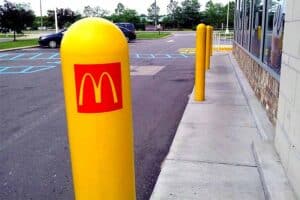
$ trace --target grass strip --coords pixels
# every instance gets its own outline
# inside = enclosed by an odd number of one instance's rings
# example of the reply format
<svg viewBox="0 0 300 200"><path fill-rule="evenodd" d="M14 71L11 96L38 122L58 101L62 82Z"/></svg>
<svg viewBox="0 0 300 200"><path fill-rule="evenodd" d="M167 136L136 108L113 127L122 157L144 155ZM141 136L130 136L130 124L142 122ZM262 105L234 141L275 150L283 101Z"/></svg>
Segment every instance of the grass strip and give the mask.
<svg viewBox="0 0 300 200"><path fill-rule="evenodd" d="M38 45L38 39L28 39L26 40L22 40L12 41L4 42L0 42L0 48L1 50L6 49L21 47L31 46L36 45Z"/></svg>
<svg viewBox="0 0 300 200"><path fill-rule="evenodd" d="M160 33L156 31L152 31L154 32L138 32L136 33L137 37L137 39L157 39L165 37L171 34L170 32L160 32Z"/></svg>

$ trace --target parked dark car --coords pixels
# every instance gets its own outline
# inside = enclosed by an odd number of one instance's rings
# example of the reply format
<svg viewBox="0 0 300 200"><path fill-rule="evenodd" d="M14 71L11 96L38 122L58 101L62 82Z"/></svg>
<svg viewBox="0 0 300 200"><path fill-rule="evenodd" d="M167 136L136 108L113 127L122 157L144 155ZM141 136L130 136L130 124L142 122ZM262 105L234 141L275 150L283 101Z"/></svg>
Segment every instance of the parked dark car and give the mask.
<svg viewBox="0 0 300 200"><path fill-rule="evenodd" d="M63 30L57 33L47 35L43 36L40 37L38 41L40 46L43 46L53 48L59 47L64 34L66 30Z"/></svg>
<svg viewBox="0 0 300 200"><path fill-rule="evenodd" d="M121 29L128 41L136 39L136 36L134 24L130 23L116 23L117 26Z"/></svg>
<svg viewBox="0 0 300 200"><path fill-rule="evenodd" d="M133 32L135 32L135 28L134 24L125 22L120 22L115 24L117 25L117 26L126 28L127 29Z"/></svg>
<svg viewBox="0 0 300 200"><path fill-rule="evenodd" d="M129 41L136 39L136 36L135 32L133 32L123 27L119 27L125 36L128 42Z"/></svg>
<svg viewBox="0 0 300 200"><path fill-rule="evenodd" d="M48 47L52 48L56 48L60 46L61 41L66 30L65 29L61 31L60 32L43 36L40 37L38 41L40 46ZM129 23L117 23L116 25L119 27L127 39L128 41L136 39L135 29L133 24ZM130 28L131 29L126 28L125 29L125 25Z"/></svg>

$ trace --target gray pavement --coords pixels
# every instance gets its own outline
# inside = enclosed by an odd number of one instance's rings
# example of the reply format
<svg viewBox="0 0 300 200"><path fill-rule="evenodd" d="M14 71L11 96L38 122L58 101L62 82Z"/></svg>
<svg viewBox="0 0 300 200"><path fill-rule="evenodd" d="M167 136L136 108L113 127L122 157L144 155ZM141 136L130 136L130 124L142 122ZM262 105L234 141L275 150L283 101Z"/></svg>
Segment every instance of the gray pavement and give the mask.
<svg viewBox="0 0 300 200"><path fill-rule="evenodd" d="M180 123L168 155L165 160L153 193L151 199L207 199L254 200L265 199L264 190L256 161L251 146L253 140L260 140L260 136L254 119L242 90L228 54L213 54L211 68L206 74L206 100L203 102L194 102L192 93Z"/></svg>
<svg viewBox="0 0 300 200"><path fill-rule="evenodd" d="M69 153L61 79L60 58L58 49L32 48L0 53L0 180L0 199L6 200L31 199L35 200L46 199L52 200L61 199L65 200L74 199ZM194 47L194 33L179 33L175 36L159 40L143 41L139 40L129 44L130 50L131 77L134 124L136 188L138 200L144 200L149 199L160 171L161 164L167 154L193 86L194 59L193 55L183 55L178 52L179 48Z"/></svg>
<svg viewBox="0 0 300 200"><path fill-rule="evenodd" d="M293 195L272 145L261 144L261 139L272 138L272 131L262 112L256 115L256 109L260 107L253 93L245 88L238 74L235 62L229 54L215 54L212 59L212 67L207 74L206 101L199 103L193 101L193 94L188 98L193 86L194 56L178 53L179 48L190 48L194 46L194 32L187 33L175 33L172 37L154 41L137 41L129 44L130 50L135 142L135 160L137 199L144 200L149 199L153 188L156 183L151 199L231 199L255 199L292 199ZM0 53L0 98L0 199L74 199L65 118L61 78L59 54L57 50L32 48L23 50ZM277 171L275 175L269 169ZM274 189L269 191L268 186ZM174 136L173 144L169 150Z"/></svg>

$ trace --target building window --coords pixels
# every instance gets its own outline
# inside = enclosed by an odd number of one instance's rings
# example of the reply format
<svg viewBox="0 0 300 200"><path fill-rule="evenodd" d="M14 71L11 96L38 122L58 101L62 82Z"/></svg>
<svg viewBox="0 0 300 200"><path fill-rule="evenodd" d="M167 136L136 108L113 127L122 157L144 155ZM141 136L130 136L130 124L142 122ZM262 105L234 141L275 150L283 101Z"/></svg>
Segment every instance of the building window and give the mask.
<svg viewBox="0 0 300 200"><path fill-rule="evenodd" d="M285 14L284 5L285 4L284 0L269 0L267 6L265 33L265 38L263 62L269 66L275 71L280 74L281 61L282 47L283 36L284 24L284 18Z"/></svg>
<svg viewBox="0 0 300 200"><path fill-rule="evenodd" d="M245 0L245 10L244 19L243 24L244 22L243 31L243 48L244 46L247 50L248 48L250 36L250 12L251 4L251 0Z"/></svg>
<svg viewBox="0 0 300 200"><path fill-rule="evenodd" d="M261 0L254 0L253 3L252 20L251 42L250 47L250 52L257 57L259 57L260 53L262 36L262 25L263 7L263 1Z"/></svg>
<svg viewBox="0 0 300 200"><path fill-rule="evenodd" d="M245 0L240 0L238 7L238 18L237 22L238 20L237 31L237 42L240 44L242 44L242 40L243 28L243 1Z"/></svg>
<svg viewBox="0 0 300 200"><path fill-rule="evenodd" d="M238 41L238 32L237 32L239 24L239 0L236 0L235 6L235 10L234 25L234 31L235 29L234 33L234 37L235 41Z"/></svg>

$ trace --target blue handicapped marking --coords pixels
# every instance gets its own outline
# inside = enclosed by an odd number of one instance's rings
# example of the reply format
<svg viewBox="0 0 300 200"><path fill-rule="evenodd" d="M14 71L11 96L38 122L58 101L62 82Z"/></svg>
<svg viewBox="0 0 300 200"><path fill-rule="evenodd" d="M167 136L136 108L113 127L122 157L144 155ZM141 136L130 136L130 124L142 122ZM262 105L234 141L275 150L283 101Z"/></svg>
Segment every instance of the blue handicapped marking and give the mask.
<svg viewBox="0 0 300 200"><path fill-rule="evenodd" d="M48 59L60 59L59 54L60 53L54 53L54 54L49 56Z"/></svg>
<svg viewBox="0 0 300 200"><path fill-rule="evenodd" d="M155 58L154 54L137 54L133 55L133 58L143 59L144 58L149 58L147 59L151 58Z"/></svg>
<svg viewBox="0 0 300 200"><path fill-rule="evenodd" d="M46 63L52 63L59 64L60 58L60 54L58 53L0 53L0 61L19 61L28 60L32 61L37 60L45 60L50 61ZM156 54L150 53L134 53L136 54L131 54L131 58L134 59L169 59L188 58L192 57L195 55L191 55L176 53L160 53Z"/></svg>
<svg viewBox="0 0 300 200"><path fill-rule="evenodd" d="M16 59L21 57L25 55L24 53L19 53L21 54L18 54L8 59L11 60L16 60Z"/></svg>
<svg viewBox="0 0 300 200"><path fill-rule="evenodd" d="M24 61L32 61L36 60L41 61L42 59L45 64L34 66L34 64L30 64L23 66L13 66L15 65L1 66L0 64L0 75L7 74L29 74L47 70L52 69L60 65L61 63L60 59L60 55L57 51L56 53L0 53L0 61L5 61L13 63L16 63L22 61L24 64ZM130 55L131 59L176 59L183 58L183 59L187 58L194 57L194 55L190 55L177 53L160 53L156 54L150 53L135 53Z"/></svg>
<svg viewBox="0 0 300 200"><path fill-rule="evenodd" d="M43 54L41 53L36 53L36 54L30 57L29 60L33 60L37 58Z"/></svg>
<svg viewBox="0 0 300 200"><path fill-rule="evenodd" d="M59 60L60 58L59 53L0 53L0 60L3 61L11 61L28 60Z"/></svg>
<svg viewBox="0 0 300 200"><path fill-rule="evenodd" d="M55 68L57 66L0 66L0 75L5 74L27 74L34 73L51 69Z"/></svg>
<svg viewBox="0 0 300 200"><path fill-rule="evenodd" d="M136 59L168 59L185 58L189 58L194 56L194 55L178 54L170 53L172 54L153 54L149 53L147 54L135 53L137 54L133 54L132 53L131 58Z"/></svg>
<svg viewBox="0 0 300 200"><path fill-rule="evenodd" d="M51 61L49 62L46 63L53 64L61 64L61 61Z"/></svg>

